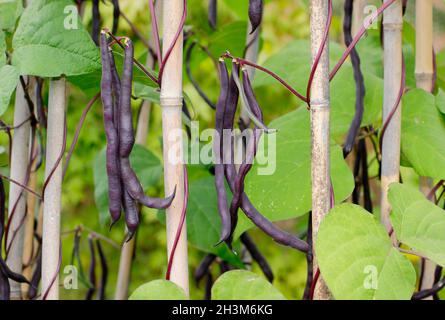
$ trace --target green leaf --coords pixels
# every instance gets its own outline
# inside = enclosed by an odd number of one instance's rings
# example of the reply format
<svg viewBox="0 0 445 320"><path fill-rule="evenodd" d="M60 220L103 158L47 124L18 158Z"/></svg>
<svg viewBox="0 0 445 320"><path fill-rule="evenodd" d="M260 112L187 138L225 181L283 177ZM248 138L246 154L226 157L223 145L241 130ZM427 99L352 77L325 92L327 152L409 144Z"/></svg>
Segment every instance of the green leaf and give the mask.
<svg viewBox="0 0 445 320"><path fill-rule="evenodd" d="M237 18L246 20L247 19L248 5L248 1L230 0L224 0L224 2L228 8L234 12L237 16Z"/></svg>
<svg viewBox="0 0 445 320"><path fill-rule="evenodd" d="M84 91L88 92L95 93L100 90L101 76L102 78L101 68L87 74L68 77L69 81ZM157 87L157 84L155 83L144 73L134 64L133 71L133 78L134 84L152 87ZM124 58L122 53L118 51L113 51L117 71L121 75L123 71L123 64ZM150 70L153 75L157 77L157 73L152 70ZM133 89L136 90L136 85Z"/></svg>
<svg viewBox="0 0 445 320"><path fill-rule="evenodd" d="M310 42L306 40L298 40L292 42L287 46L271 57L267 59L263 66L276 73L302 94L306 95L306 88L312 59L311 57ZM343 135L347 132L355 112L355 87L353 70L348 60L342 67L331 83L331 133L336 141L341 143ZM381 106L383 87L383 80L372 73L365 71L363 72L366 86L365 105L362 126L379 123L381 116ZM254 87L269 86L273 85L280 86L278 82L270 76L262 72L257 72L255 78L254 83ZM330 55L331 65L334 65L340 58L344 50L341 46L336 43L330 43Z"/></svg>
<svg viewBox="0 0 445 320"><path fill-rule="evenodd" d="M213 177L207 174L207 177L198 179L190 183L189 188L189 198L187 210L187 231L188 241L197 248L206 252L216 254L224 260L239 268L244 268L244 265L239 256L233 252L228 248L227 244L223 243L215 247L215 245L219 240L220 236L221 222L218 211L217 204L217 197L215 183Z"/></svg>
<svg viewBox="0 0 445 320"><path fill-rule="evenodd" d="M445 231L445 211L426 199L424 195L417 189L399 183L395 183L390 186L388 197L393 209L391 220L398 240L412 248L441 266L445 266Z"/></svg>
<svg viewBox="0 0 445 320"><path fill-rule="evenodd" d="M434 96L421 89L412 89L403 97L401 149L404 157L419 175L441 179L445 179L445 140L440 138L445 136L445 120L443 116L436 107L436 101Z"/></svg>
<svg viewBox="0 0 445 320"><path fill-rule="evenodd" d="M436 97L436 105L439 110L442 114L445 114L445 94L444 90L440 89L439 89L437 94Z"/></svg>
<svg viewBox="0 0 445 320"><path fill-rule="evenodd" d="M130 295L129 300L188 300L184 290L172 282L167 280L159 279L147 283L140 286Z"/></svg>
<svg viewBox="0 0 445 320"><path fill-rule="evenodd" d="M445 48L438 53L436 57L437 61L437 84L441 89L445 90Z"/></svg>
<svg viewBox="0 0 445 320"><path fill-rule="evenodd" d="M246 42L247 26L246 22L238 21L223 27L221 30L213 34L209 39L208 51L215 57L218 57L227 51L228 51L235 56L240 56L243 54Z"/></svg>
<svg viewBox="0 0 445 320"><path fill-rule="evenodd" d="M83 27L82 23L72 1L68 0L33 0L23 13L13 39L13 64L17 66L22 74L33 75L44 77L57 77L62 75L69 76L89 73L101 69L99 52L87 31Z"/></svg>
<svg viewBox="0 0 445 320"><path fill-rule="evenodd" d="M135 97L139 98L158 104L160 103L160 90L154 87L145 85L135 81L134 86L133 93Z"/></svg>
<svg viewBox="0 0 445 320"><path fill-rule="evenodd" d="M16 20L21 14L23 10L22 0L0 0L0 29L8 30L12 30L15 26Z"/></svg>
<svg viewBox="0 0 445 320"><path fill-rule="evenodd" d="M415 288L416 278L416 273L410 261L393 247L390 239L385 229L375 217L359 206L350 204L343 204L333 208L321 223L315 245L315 252L317 256L321 273L329 288L336 299L367 300L401 300L410 299Z"/></svg>
<svg viewBox="0 0 445 320"><path fill-rule="evenodd" d="M0 68L4 66L6 63L6 43L5 34L4 32L0 30Z"/></svg>
<svg viewBox="0 0 445 320"><path fill-rule="evenodd" d="M0 117L6 111L9 105L10 100L11 96L15 89L18 83L19 79L19 73L16 67L8 65L6 65L0 68Z"/></svg>
<svg viewBox="0 0 445 320"><path fill-rule="evenodd" d="M252 272L240 270L234 270L225 273L216 280L212 288L212 300L286 300L282 293L271 284L264 278Z"/></svg>
<svg viewBox="0 0 445 320"><path fill-rule="evenodd" d="M301 216L310 211L312 206L311 199L311 140L309 112L305 108L301 108L296 111L290 113L271 122L269 127L277 129L277 133L262 136L259 150L267 156L268 164L260 164L258 156L251 171L247 177L245 189L252 202L262 214L272 221L284 220ZM344 201L351 193L354 187L354 180L350 170L344 160L341 148L333 143L331 149L331 175L336 202ZM237 236L252 226L252 223L241 213L239 223L236 232ZM265 141L266 151L262 152L261 145ZM269 143L273 143L275 137L277 142L269 147ZM269 164L270 170L265 170Z"/></svg>
<svg viewBox="0 0 445 320"><path fill-rule="evenodd" d="M144 189L145 192L148 188L148 187L156 185L159 181L162 173L162 166L159 159L147 149L139 145L135 145L130 156L130 162ZM104 147L96 157L94 164L94 173L95 199L96 205L99 211L99 216L101 224L106 224L109 220L108 197L108 181L106 169L106 150Z"/></svg>

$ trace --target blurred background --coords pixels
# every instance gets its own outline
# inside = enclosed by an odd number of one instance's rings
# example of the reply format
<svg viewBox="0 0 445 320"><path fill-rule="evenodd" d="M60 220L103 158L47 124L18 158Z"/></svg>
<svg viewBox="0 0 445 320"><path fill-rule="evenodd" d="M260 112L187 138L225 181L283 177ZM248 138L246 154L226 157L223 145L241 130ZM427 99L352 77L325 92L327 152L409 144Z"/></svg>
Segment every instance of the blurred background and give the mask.
<svg viewBox="0 0 445 320"><path fill-rule="evenodd" d="M122 221L109 232L107 224L101 223L94 195L94 160L105 145L101 104L96 102L87 118L68 170L63 187L62 238L63 256L61 274L62 281L64 267L71 263L75 227L82 225L103 235L120 245L124 237L124 227ZM261 36L259 64L291 42L297 39L310 39L308 0L266 0ZM218 25L215 31L210 28L207 21L207 0L188 0L188 15L186 29L205 46L216 39L219 34L232 34L225 38L227 49L241 56L245 41L247 22L247 0L218 0ZM138 286L151 280L164 277L167 266L165 228L158 218L155 211L144 209L142 216L143 221L138 232L130 289L130 293ZM306 281L306 259L302 254L275 244L271 239L254 229L250 233L270 264L275 274L274 284L288 299L301 299ZM263 87L257 94L265 113L266 123L298 107L298 102L280 87ZM213 63L202 51L197 50L190 61L194 76L211 99L216 100L219 90L216 70ZM121 10L147 40L150 36L150 15L147 0L120 0ZM68 115L68 131L67 144L71 143L75 129L84 108L95 92L87 93L70 84ZM200 130L213 126L214 113L203 101L192 86L184 73L184 91L190 99L194 115L200 122ZM147 147L161 159L161 115L159 106L153 106L151 114ZM106 242L102 243L109 265L109 279L106 292L109 299L114 297L120 250ZM342 44L343 0L334 0L335 14L330 35L332 40ZM131 37L135 43L137 56L141 62L145 61L146 49L129 24L121 17L118 35ZM0 134L0 164L2 174L8 175L8 151L6 134ZM113 22L112 5L107 1L100 4L102 27L111 28ZM436 30L445 30L445 6L443 1L437 0L435 14ZM78 290L66 290L61 287L61 297L67 299L83 299L88 288L80 282ZM88 232L84 232L80 243L81 263L87 271L90 261L87 240ZM191 275L205 253L189 245L189 262ZM280 222L280 226L293 233L301 232L304 228L304 221L293 221ZM205 280L198 287L191 277L191 299L202 299L204 295ZM83 20L87 29L91 31L91 2L87 1ZM437 33L435 37L436 50L440 51L445 45L445 33ZM409 1L406 20L414 24L413 13L414 1ZM12 123L13 107L4 116L5 123ZM133 101L135 122L140 100ZM212 271L215 279L220 271L216 264ZM162 190L162 185L160 181L153 189ZM253 264L253 270L261 274L257 266ZM368 1L377 6L381 1ZM233 32L241 27L242 32Z"/></svg>

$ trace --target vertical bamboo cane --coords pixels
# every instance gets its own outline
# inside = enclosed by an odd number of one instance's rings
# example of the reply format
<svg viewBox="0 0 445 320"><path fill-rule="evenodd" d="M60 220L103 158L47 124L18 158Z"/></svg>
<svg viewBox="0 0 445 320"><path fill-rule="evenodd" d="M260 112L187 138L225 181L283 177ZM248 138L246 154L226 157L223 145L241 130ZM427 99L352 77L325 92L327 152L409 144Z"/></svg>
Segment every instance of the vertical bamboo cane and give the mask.
<svg viewBox="0 0 445 320"><path fill-rule="evenodd" d="M23 255L22 259L23 265L23 275L26 279L31 280L33 267L31 263L32 259L33 259L34 237L36 198L33 194L28 194L27 199L27 210L26 217L24 223L24 236ZM30 178L28 186L33 190L37 189L36 188L37 180L37 172L31 172ZM22 289L23 297L26 299L28 296L29 285L23 282ZM31 168L34 169L35 167L36 161L33 161ZM34 140L37 142L37 139Z"/></svg>
<svg viewBox="0 0 445 320"><path fill-rule="evenodd" d="M354 0L353 21L352 32L353 36L355 35L360 28L364 25L365 13L364 11L367 4L367 0Z"/></svg>
<svg viewBox="0 0 445 320"><path fill-rule="evenodd" d="M164 171L165 195L172 194L176 186L176 196L172 204L166 211L168 257L170 256L178 226L180 222L184 199L184 176L182 160L183 158L183 148L182 135L177 133L182 132L182 75L183 37L181 33L167 62L162 79L161 90L161 98L163 133L164 159ZM174 41L175 35L180 25L181 18L184 10L182 0L163 0L163 56ZM171 280L184 289L187 295L189 291L187 244L186 224L184 224L176 250L171 272ZM178 157L182 161L175 161Z"/></svg>
<svg viewBox="0 0 445 320"><path fill-rule="evenodd" d="M430 92L432 91L433 73L433 56L432 52L433 48L433 7L432 0L416 0L416 64L415 71L417 88L418 87Z"/></svg>
<svg viewBox="0 0 445 320"><path fill-rule="evenodd" d="M416 61L415 74L417 87L429 92L433 90L432 86L434 73L433 69L433 56L432 52L433 48L433 5L432 0L416 0ZM428 260L425 260L423 271L423 276L420 285L421 290L431 288L434 283L434 276L436 265L432 262ZM420 187L425 194L429 193L431 182L427 177L420 177ZM427 299L432 301L432 296Z"/></svg>
<svg viewBox="0 0 445 320"><path fill-rule="evenodd" d="M128 298L128 291L131 274L131 269L135 247L136 237L133 237L129 242L125 242L122 247L115 293L115 300L124 300ZM142 104L137 123L135 141L137 144L144 145L146 144L149 126L149 122L152 104L146 100ZM156 16L158 17L158 22L162 12L162 8L161 1L157 0L155 3ZM152 55L148 52L146 63L147 67L153 69L155 64ZM153 46L153 37L150 37L149 43L152 48Z"/></svg>
<svg viewBox="0 0 445 320"><path fill-rule="evenodd" d="M329 44L327 43L321 58L313 80L312 86L310 103L311 107L311 122L312 152L311 169L312 185L313 239L315 243L320 223L330 208L330 97L329 74ZM323 41L323 37L327 22L328 14L328 1L324 0L312 0L310 9L311 15L311 40L312 56L314 60ZM314 291L314 299L321 300L331 299L331 295L321 276ZM315 254L314 259L314 274L318 267Z"/></svg>
<svg viewBox="0 0 445 320"><path fill-rule="evenodd" d="M59 259L61 259L60 244L60 224L61 202L62 180L62 160L55 170L47 186L44 194L43 213L42 265L42 294L48 293L46 298L49 300L58 300L59 296L59 278L58 273ZM50 81L48 108L47 144L45 171L45 180L55 166L63 146L66 100L66 80L63 78Z"/></svg>
<svg viewBox="0 0 445 320"><path fill-rule="evenodd" d="M19 83L16 90L16 99L14 113L14 126L22 125L15 129L12 141L11 166L10 173L11 178L25 185L27 184L26 178L29 160L30 128L30 121L26 121L30 116L29 107L25 98L25 92L21 84ZM8 240L6 246L10 248L6 262L10 269L17 273L22 273L22 258L24 230L22 222L26 213L26 194L21 187L11 182L10 187L8 212L10 217L13 209L15 210L10 223L8 235ZM21 284L11 280L10 282L11 288L10 299L21 299Z"/></svg>
<svg viewBox="0 0 445 320"><path fill-rule="evenodd" d="M384 92L383 121L385 122L393 109L399 93L402 73L402 30L403 26L402 5L401 0L396 0L384 13L383 21L384 35ZM381 201L381 219L388 231L392 228L389 218L391 208L387 198L388 188L391 183L399 182L401 116L402 106L399 105L390 122L387 128L382 141L382 157L381 190L382 194Z"/></svg>

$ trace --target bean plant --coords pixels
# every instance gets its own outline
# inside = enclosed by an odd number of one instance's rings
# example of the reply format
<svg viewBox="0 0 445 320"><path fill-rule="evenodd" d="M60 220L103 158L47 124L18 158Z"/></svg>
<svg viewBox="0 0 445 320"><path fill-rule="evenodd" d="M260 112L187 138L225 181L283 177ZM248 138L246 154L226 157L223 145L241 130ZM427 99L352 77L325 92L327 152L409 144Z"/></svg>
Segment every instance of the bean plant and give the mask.
<svg viewBox="0 0 445 320"><path fill-rule="evenodd" d="M270 300L301 299L404 300L439 299L445 284L442 269L445 264L445 51L440 47L443 25L434 20L442 5L431 0L307 0L285 2L283 11L299 9L306 24L305 35L292 30L278 47L272 47L270 37L280 26L279 19L295 19L291 16L271 16L279 2L264 0L149 0L145 1L103 0L0 0L0 128L2 135L0 181L0 299L60 299L59 287L83 290L85 300L126 299L191 299L203 292L205 300ZM275 280L288 275L275 273L270 252L284 252L283 263L291 256L305 257L300 296L290 295ZM150 269L143 280L130 276L142 243L149 243L160 237L165 253L161 277ZM77 209L66 203L74 179L94 179L94 191L84 185ZM83 209L92 215L66 230L66 221ZM88 135L96 137L93 159L83 158ZM80 162L93 169L74 175L75 166ZM157 225L163 225L147 238L145 231ZM73 111L72 104L86 104L80 112ZM95 116L100 126L88 125Z"/></svg>

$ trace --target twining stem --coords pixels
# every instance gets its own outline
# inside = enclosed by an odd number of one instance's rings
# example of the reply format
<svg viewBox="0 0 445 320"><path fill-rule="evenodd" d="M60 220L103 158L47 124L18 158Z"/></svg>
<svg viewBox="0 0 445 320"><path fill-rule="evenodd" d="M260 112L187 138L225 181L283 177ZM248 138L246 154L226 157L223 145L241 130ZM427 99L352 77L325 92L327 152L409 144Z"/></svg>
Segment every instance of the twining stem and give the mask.
<svg viewBox="0 0 445 320"><path fill-rule="evenodd" d="M250 61L249 61L245 59L234 57L229 53L228 52L222 55L223 58L230 58L234 60L242 66L249 66L259 70L268 74L278 81L280 83L290 92L304 102L307 102L307 98L298 92L289 84L284 80L276 74L270 70Z"/></svg>

